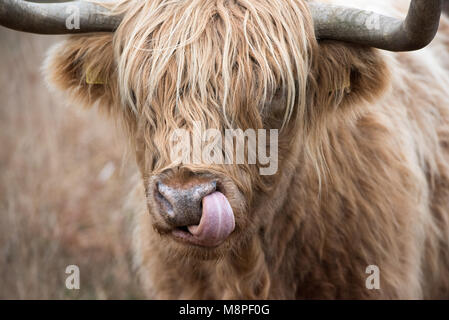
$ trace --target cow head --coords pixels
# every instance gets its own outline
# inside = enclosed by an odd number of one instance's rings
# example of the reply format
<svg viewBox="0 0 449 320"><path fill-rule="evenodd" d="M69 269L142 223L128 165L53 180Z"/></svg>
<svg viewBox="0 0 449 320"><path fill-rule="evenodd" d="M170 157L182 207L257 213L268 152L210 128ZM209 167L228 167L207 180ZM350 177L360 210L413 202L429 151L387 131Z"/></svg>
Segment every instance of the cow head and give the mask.
<svg viewBox="0 0 449 320"><path fill-rule="evenodd" d="M380 95L389 78L381 56L369 46L392 50L409 50L421 47L434 36L436 15L441 11L441 1L427 2L423 10L423 1L414 1L409 16L413 18L418 11L432 17L426 32L415 33L415 39L403 35L416 27L411 18L399 26L395 19L379 16L379 32L367 28L366 19L374 19L367 13L339 7L322 6L299 0L255 0L173 1L157 0L137 1L125 0L113 8L114 21L102 22L98 32L111 27L115 32L73 36L52 49L47 62L47 71L50 81L69 93L72 98L88 106L98 104L101 109L117 118L124 126L134 149L145 187L149 213L154 227L166 243L167 249L200 257L215 257L244 244L265 225L275 223L275 212L282 214L282 203L291 177L300 167L301 159L308 156L320 167L319 146L327 127L337 121L347 121L368 102ZM191 134L189 142L193 141L195 133L213 129L224 135L228 129L255 130L279 129L276 150L271 150L270 133L263 148L278 154L275 174L261 175L261 162L228 163L210 162L201 158L187 163L173 160L173 133L180 129ZM317 38L341 40L318 42ZM21 25L15 29L32 31ZM225 159L227 150L219 150ZM253 150L245 149L246 157ZM360 15L367 18L360 23Z"/></svg>

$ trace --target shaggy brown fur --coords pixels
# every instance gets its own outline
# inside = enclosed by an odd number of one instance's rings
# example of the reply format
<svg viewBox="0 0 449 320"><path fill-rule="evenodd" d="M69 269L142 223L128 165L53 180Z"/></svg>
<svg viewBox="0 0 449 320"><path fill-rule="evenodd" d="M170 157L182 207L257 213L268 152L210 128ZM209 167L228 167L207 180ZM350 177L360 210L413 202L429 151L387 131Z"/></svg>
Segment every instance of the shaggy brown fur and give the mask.
<svg viewBox="0 0 449 320"><path fill-rule="evenodd" d="M138 187L136 193L137 212L135 238L136 262L150 298L358 298L449 298L449 94L449 21L443 17L440 33L432 46L417 53L390 54L364 47L328 41L317 43L306 2L299 0L213 0L171 1L157 0L135 1L125 0L115 9L127 14L116 34L75 36L53 49L47 65L50 80L85 105L97 104L124 124L143 176L144 188ZM236 219L236 230L220 248L208 249L178 244L167 235L167 228L154 213L151 201L147 204L141 200L152 192L152 181L157 174L174 183L195 182L212 175L220 178L221 188L233 207ZM279 146L279 172L271 177L259 177L257 165L188 166L170 163L169 133L176 128L192 129L195 120L205 128L281 128ZM380 266L381 290L368 290L365 285L367 265ZM86 71L106 80L104 85L86 85ZM408 1L395 1L395 5L405 10ZM392 5L387 1L380 1L388 9Z"/></svg>

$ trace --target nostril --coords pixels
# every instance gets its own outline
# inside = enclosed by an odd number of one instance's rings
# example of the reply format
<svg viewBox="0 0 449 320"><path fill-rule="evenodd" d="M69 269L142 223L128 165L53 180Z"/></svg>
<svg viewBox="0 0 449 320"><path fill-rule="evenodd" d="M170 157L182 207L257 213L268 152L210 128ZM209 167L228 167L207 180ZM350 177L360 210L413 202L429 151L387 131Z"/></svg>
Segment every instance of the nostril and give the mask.
<svg viewBox="0 0 449 320"><path fill-rule="evenodd" d="M211 182L200 184L191 189L190 192L193 201L201 202L203 198L217 190L217 182L215 181L211 181Z"/></svg>
<svg viewBox="0 0 449 320"><path fill-rule="evenodd" d="M167 193L167 186L159 182L156 185L155 193L155 197L161 206L163 211L173 218L174 215L174 210L173 206L167 198L168 194Z"/></svg>

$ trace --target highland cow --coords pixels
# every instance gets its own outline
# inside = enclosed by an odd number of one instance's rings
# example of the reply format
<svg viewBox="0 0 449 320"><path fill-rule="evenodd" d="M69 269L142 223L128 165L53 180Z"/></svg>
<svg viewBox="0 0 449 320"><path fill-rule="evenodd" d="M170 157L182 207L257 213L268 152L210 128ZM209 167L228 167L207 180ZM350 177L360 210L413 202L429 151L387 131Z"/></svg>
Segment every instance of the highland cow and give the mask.
<svg viewBox="0 0 449 320"><path fill-rule="evenodd" d="M135 190L135 261L148 297L175 299L342 299L412 299L449 297L449 19L440 16L444 1L412 1L405 23L398 19L407 13L408 1L372 1L375 9L395 18L356 9L302 0L125 0L103 7L90 3L76 3L81 9L80 29L66 30L65 5L31 5L15 0L4 0L0 7L0 24L19 30L40 33L72 33L103 32L72 36L51 50L45 66L49 81L82 105L95 106L119 120L129 138L142 178ZM278 129L278 172L274 175L260 175L260 163L250 164L177 163L170 160L170 135L177 129L193 131L196 124L223 132L228 129ZM369 266L377 266L380 278L379 288L370 288L367 284ZM322 1L366 8L369 1ZM22 16L34 11L33 18L17 20L5 10L17 10ZM439 29L433 44L427 46Z"/></svg>

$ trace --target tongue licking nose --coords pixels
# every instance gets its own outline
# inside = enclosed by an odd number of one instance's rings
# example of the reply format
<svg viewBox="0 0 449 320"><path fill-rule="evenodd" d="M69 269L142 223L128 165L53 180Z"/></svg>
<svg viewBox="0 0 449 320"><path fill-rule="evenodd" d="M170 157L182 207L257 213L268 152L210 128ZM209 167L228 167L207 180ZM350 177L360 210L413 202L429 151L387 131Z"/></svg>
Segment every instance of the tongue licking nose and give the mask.
<svg viewBox="0 0 449 320"><path fill-rule="evenodd" d="M221 192L215 192L203 198L202 203L203 207L201 219L199 225L193 226L189 226L188 229L198 243L198 244L209 247L217 246L226 240L235 228L235 221L233 212L228 200Z"/></svg>

